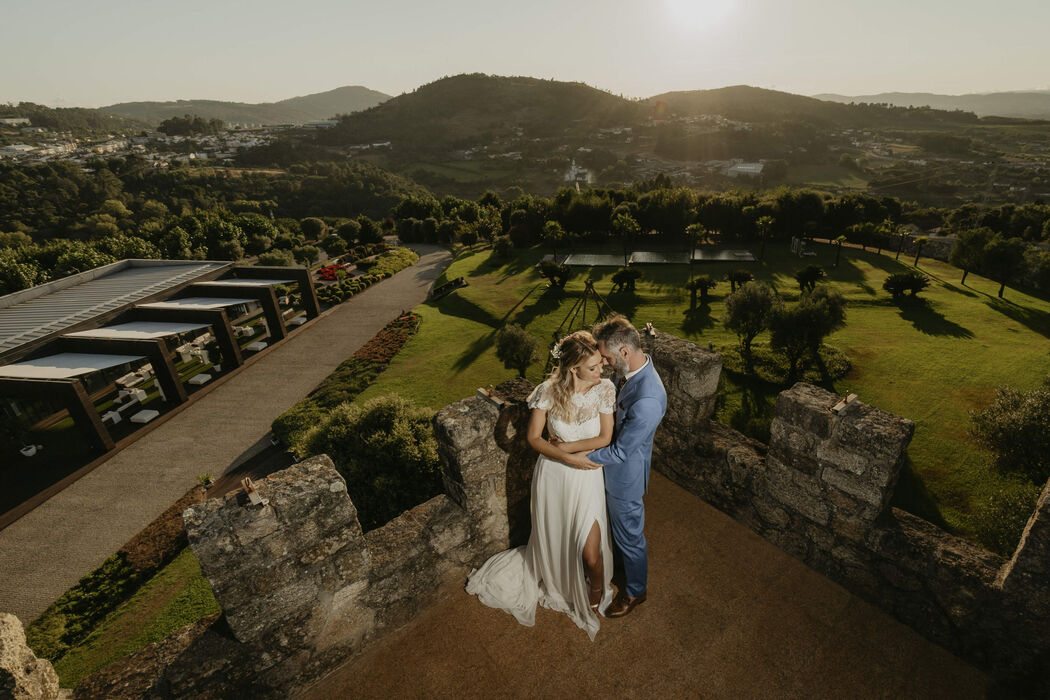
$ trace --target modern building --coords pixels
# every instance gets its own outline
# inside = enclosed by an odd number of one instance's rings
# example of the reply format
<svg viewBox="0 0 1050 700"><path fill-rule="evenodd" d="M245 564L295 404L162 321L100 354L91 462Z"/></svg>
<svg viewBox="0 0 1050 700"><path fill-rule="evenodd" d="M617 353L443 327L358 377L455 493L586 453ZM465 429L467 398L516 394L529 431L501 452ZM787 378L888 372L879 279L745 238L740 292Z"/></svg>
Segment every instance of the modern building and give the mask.
<svg viewBox="0 0 1050 700"><path fill-rule="evenodd" d="M85 463L131 440L138 429L181 404L208 383L237 369L248 357L285 338L287 334L319 314L317 298L308 269L293 267L251 267L228 262L127 260L0 297L0 476L15 487L0 495L0 515L46 482L60 480Z"/></svg>

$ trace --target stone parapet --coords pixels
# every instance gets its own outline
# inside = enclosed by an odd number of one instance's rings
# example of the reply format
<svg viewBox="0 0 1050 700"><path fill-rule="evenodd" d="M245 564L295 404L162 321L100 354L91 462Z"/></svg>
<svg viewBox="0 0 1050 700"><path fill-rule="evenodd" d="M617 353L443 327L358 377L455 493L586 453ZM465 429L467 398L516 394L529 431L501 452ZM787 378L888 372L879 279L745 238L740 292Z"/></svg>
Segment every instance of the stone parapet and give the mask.
<svg viewBox="0 0 1050 700"><path fill-rule="evenodd" d="M24 630L20 621L15 615L8 613L0 613L0 697L15 700L52 700L60 697L58 677L50 662L45 659L39 659L27 645Z"/></svg>

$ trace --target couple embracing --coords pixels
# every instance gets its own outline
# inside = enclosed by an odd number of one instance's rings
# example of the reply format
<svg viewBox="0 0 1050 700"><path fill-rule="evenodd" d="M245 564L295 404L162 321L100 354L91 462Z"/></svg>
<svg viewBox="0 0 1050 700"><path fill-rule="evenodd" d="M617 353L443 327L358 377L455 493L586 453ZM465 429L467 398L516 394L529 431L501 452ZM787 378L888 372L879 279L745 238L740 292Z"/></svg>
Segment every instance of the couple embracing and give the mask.
<svg viewBox="0 0 1050 700"><path fill-rule="evenodd" d="M510 612L522 625L533 626L537 604L566 614L593 639L599 627L599 614L612 619L626 615L646 599L647 565L643 498L648 486L653 437L666 409L666 392L649 356L642 352L640 335L627 319L617 314L589 331L578 331L563 338L552 351L557 363L552 373L527 399L531 412L527 442L539 454L533 474L531 494L532 528L528 544L494 555L468 578L467 591L489 606ZM612 592L613 542L623 561L625 585L614 597ZM613 367L613 380L600 377L605 366Z"/></svg>

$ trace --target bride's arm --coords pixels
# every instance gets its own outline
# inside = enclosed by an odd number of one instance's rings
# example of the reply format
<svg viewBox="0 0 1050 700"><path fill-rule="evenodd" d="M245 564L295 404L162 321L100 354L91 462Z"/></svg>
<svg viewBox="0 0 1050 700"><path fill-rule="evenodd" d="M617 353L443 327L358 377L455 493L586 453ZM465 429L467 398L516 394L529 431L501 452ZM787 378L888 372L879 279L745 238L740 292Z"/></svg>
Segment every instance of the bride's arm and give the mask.
<svg viewBox="0 0 1050 700"><path fill-rule="evenodd" d="M598 436L589 439L567 442L557 441L559 440L552 441L557 448L569 453L588 452L611 444L614 426L614 417L612 413L599 413L600 419L600 432Z"/></svg>
<svg viewBox="0 0 1050 700"><path fill-rule="evenodd" d="M582 469L592 469L602 466L591 461L584 454L570 454L563 450L556 447L542 437L543 430L546 424L546 411L535 407L531 413L527 434L527 443L537 452L551 459L562 462L570 466ZM610 437L611 435L611 422L610 424Z"/></svg>

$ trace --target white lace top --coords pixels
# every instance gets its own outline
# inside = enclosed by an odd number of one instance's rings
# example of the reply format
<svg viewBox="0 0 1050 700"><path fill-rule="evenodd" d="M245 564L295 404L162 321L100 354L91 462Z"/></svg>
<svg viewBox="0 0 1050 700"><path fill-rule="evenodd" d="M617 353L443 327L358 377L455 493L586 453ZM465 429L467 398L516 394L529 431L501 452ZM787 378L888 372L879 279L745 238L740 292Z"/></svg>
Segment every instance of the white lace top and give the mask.
<svg viewBox="0 0 1050 700"><path fill-rule="evenodd" d="M537 408L548 411L547 421L550 431L566 442L587 439L597 436L600 431L599 413L610 414L615 411L616 395L615 385L608 379L602 379L599 383L585 392L572 394L572 411L569 417L556 417L549 413L553 403L550 381L546 381L537 386L527 399L527 405L531 408Z"/></svg>

